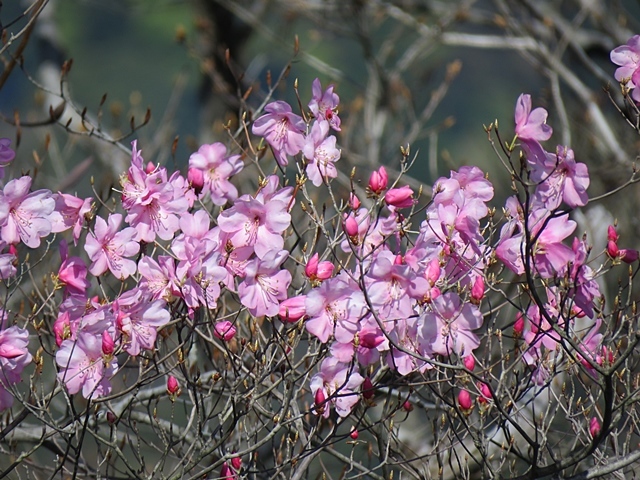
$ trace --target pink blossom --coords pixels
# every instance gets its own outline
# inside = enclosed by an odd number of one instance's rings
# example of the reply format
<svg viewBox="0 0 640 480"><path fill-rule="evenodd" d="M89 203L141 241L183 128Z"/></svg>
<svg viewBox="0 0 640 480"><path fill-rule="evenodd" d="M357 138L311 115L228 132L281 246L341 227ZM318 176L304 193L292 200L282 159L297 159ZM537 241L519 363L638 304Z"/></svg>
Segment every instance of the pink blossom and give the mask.
<svg viewBox="0 0 640 480"><path fill-rule="evenodd" d="M342 152L336 146L336 136L327 136L329 126L327 122L323 121L318 121L313 124L310 134L306 137L304 146L302 150L303 154L309 161L305 170L308 177L314 186L318 187L330 179L337 177L338 173L335 162L339 160Z"/></svg>
<svg viewBox="0 0 640 480"><path fill-rule="evenodd" d="M197 152L192 154L189 159L190 175L193 168L203 172L203 185L202 190L205 194L209 192L212 202L216 205L222 205L237 198L238 194L236 187L229 180L230 177L240 172L244 166L239 154L229 156L225 145L218 142L210 145L202 145Z"/></svg>
<svg viewBox="0 0 640 480"><path fill-rule="evenodd" d="M218 338L223 340L227 342L234 338L237 330L233 323L225 320L226 321L220 321L214 324L214 335Z"/></svg>
<svg viewBox="0 0 640 480"><path fill-rule="evenodd" d="M40 239L49 235L52 231L51 216L55 208L55 201L50 190L40 190L29 193L32 181L31 177L23 176L23 177L9 181L0 195L0 226L2 226L1 237L3 241L14 245L21 241L30 248L36 248L40 246Z"/></svg>
<svg viewBox="0 0 640 480"><path fill-rule="evenodd" d="M162 255L158 256L157 261L150 257L145 255L138 261L138 270L141 277L139 285L142 290L149 292L154 300L162 299L169 303L175 297L182 297L178 279L176 275L176 269L173 257L166 255Z"/></svg>
<svg viewBox="0 0 640 480"><path fill-rule="evenodd" d="M540 174L541 180L533 179L541 182L536 190L535 197L546 209L551 210L559 207L562 201L573 208L586 205L588 198L586 191L590 183L587 166L583 163L576 163L573 150L567 147L558 146L554 164L545 165L544 172Z"/></svg>
<svg viewBox="0 0 640 480"><path fill-rule="evenodd" d="M543 108L537 108L532 111L531 108L532 107L531 96L527 94L521 94L517 101L515 112L515 121L516 125L515 130L516 134L521 141L530 141L539 142L549 140L552 134L552 128L545 123L548 115L547 111Z"/></svg>
<svg viewBox="0 0 640 480"><path fill-rule="evenodd" d="M352 192L350 193L349 202L349 207L353 210L357 210L361 207L361 203L359 199L356 195L356 194Z"/></svg>
<svg viewBox="0 0 640 480"><path fill-rule="evenodd" d="M310 388L316 402L316 410L327 419L330 413L328 402L335 408L337 414L341 417L345 417L350 414L353 408L359 402L359 396L357 390L365 379L348 364L339 362L334 357L330 357L323 360L318 373L312 377L310 384Z"/></svg>
<svg viewBox="0 0 640 480"><path fill-rule="evenodd" d="M448 292L433 300L431 304L431 310L423 314L420 319L422 326L419 332L421 344L426 351L430 349L434 352L449 357L453 352L460 356L466 356L479 346L479 339L472 331L482 326L482 315L476 306L469 303L463 303L458 295L453 292Z"/></svg>
<svg viewBox="0 0 640 480"><path fill-rule="evenodd" d="M111 391L110 379L114 376L118 369L117 359L115 356L105 357L102 351L102 336L80 331L76 339L68 339L62 342L60 349L56 353L56 362L59 368L58 375L58 380L65 385L71 395L82 391L82 397L94 399L108 395Z"/></svg>
<svg viewBox="0 0 640 480"><path fill-rule="evenodd" d="M83 296L90 286L90 283L87 279L87 268L83 260L79 257L67 257L68 250L66 242L62 241L60 245L60 251L62 263L58 271L58 281L65 286L66 293L72 295L79 295Z"/></svg>
<svg viewBox="0 0 640 480"><path fill-rule="evenodd" d="M7 245L4 241L0 240L0 252L5 250L6 247L7 253L0 253L0 279L8 279L14 276L17 272L16 265L17 261L16 250L14 245L10 245L7 249Z"/></svg>
<svg viewBox="0 0 640 480"><path fill-rule="evenodd" d="M626 45L617 47L611 51L610 58L613 63L619 66L614 74L615 78L618 82L625 83L626 87L633 90L632 97L636 102L640 101L640 92L635 89L638 85L637 80L637 75L640 68L640 35L634 35L628 41Z"/></svg>
<svg viewBox="0 0 640 480"><path fill-rule="evenodd" d="M249 311L252 315L257 317L265 315L270 316L278 315L281 301L287 299L287 291L292 279L290 271L279 269L288 256L288 250L269 250L262 259L257 258L248 263L245 270L246 275L243 281L238 287L238 293L241 302Z"/></svg>
<svg viewBox="0 0 640 480"><path fill-rule="evenodd" d="M107 357L113 354L115 350L115 341L109 333L107 329L102 332L102 353Z"/></svg>
<svg viewBox="0 0 640 480"><path fill-rule="evenodd" d="M98 216L95 221L94 232L87 236L84 248L92 262L89 270L93 275L99 276L109 269L116 278L125 279L136 272L136 261L125 259L138 253L140 246L134 239L136 235L135 229L129 227L119 230L122 219L122 214L110 214L107 221Z"/></svg>
<svg viewBox="0 0 640 480"><path fill-rule="evenodd" d="M328 122L328 123L335 131L341 131L340 127L341 121L338 115L337 107L339 103L339 96L333 92L334 86L330 85L323 93L320 81L317 77L312 84L312 98L308 105L309 108L316 119Z"/></svg>
<svg viewBox="0 0 640 480"><path fill-rule="evenodd" d="M52 228L52 232L56 233L72 228L74 243L76 246L81 234L83 225L89 218L91 214L93 203L93 199L89 197L83 200L73 195L58 193L55 197L55 210L51 216Z"/></svg>
<svg viewBox="0 0 640 480"><path fill-rule="evenodd" d="M290 105L283 101L278 101L267 104L264 110L268 113L258 118L254 123L252 127L252 134L264 137L271 147L275 157L279 165L284 166L288 165L288 160L287 155L293 156L298 154L302 149L304 145L304 139L305 123L301 117L293 113Z"/></svg>
<svg viewBox="0 0 640 480"><path fill-rule="evenodd" d="M2 318L2 329L0 332L0 411L7 409L13 404L13 396L9 391L10 387L20 382L23 370L31 363L32 357L28 350L29 340L29 336L28 331L17 326L5 327L7 316L5 310L0 310L0 315Z"/></svg>
<svg viewBox="0 0 640 480"><path fill-rule="evenodd" d="M327 279L331 277L333 273L334 268L334 264L328 261L319 261L319 256L317 252L309 260L305 268L305 274L310 280L315 281L322 281Z"/></svg>
<svg viewBox="0 0 640 480"><path fill-rule="evenodd" d="M306 309L305 305L306 301L306 295L301 295L289 298L281 302L280 303L278 315L281 320L286 323L296 323L302 318L306 316Z"/></svg>

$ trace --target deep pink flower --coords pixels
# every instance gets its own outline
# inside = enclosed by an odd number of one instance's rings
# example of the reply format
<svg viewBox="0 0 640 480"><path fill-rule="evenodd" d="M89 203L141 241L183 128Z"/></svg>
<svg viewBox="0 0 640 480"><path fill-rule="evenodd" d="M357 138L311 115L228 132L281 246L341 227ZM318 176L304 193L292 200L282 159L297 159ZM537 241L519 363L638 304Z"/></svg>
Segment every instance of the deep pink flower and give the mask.
<svg viewBox="0 0 640 480"><path fill-rule="evenodd" d="M589 432L592 438L593 438L597 437L600 433L601 429L601 425L597 417L592 417L590 421L589 428Z"/></svg>
<svg viewBox="0 0 640 480"><path fill-rule="evenodd" d="M317 252L309 260L305 268L305 274L310 280L315 281L322 281L327 279L331 277L333 273L334 268L334 264L328 261L319 261L319 256Z"/></svg>
<svg viewBox="0 0 640 480"><path fill-rule="evenodd" d="M470 371L473 371L476 363L475 358L472 354L467 356L463 358L463 363L466 369Z"/></svg>
<svg viewBox="0 0 640 480"><path fill-rule="evenodd" d="M50 190L40 190L29 193L32 181L31 177L23 176L23 177L9 181L0 195L0 226L2 226L1 237L3 241L14 245L21 241L30 248L36 248L40 246L40 239L49 235L52 231L51 216L55 208L55 201Z"/></svg>
<svg viewBox="0 0 640 480"><path fill-rule="evenodd" d="M229 180L230 177L240 172L244 166L239 154L229 156L225 145L218 142L210 145L202 145L197 152L192 154L189 159L190 175L192 180L194 174L190 171L194 168L203 172L203 184L202 191L210 194L212 202L216 205L222 205L237 198L238 194L236 187ZM197 186L192 183L193 187Z"/></svg>
<svg viewBox="0 0 640 480"><path fill-rule="evenodd" d="M334 86L330 85L323 93L320 81L317 77L312 84L312 98L308 105L309 108L316 119L326 121L335 131L341 131L340 127L341 121L338 115L337 107L339 103L339 96L333 92Z"/></svg>
<svg viewBox="0 0 640 480"><path fill-rule="evenodd" d="M167 379L167 384L166 388L169 395L179 395L180 393L180 387L178 381L174 376L170 375L169 375Z"/></svg>
<svg viewBox="0 0 640 480"><path fill-rule="evenodd" d="M473 403L470 393L466 390L465 391L464 389L459 392L458 397L458 404L461 410L466 411L468 411L472 409Z"/></svg>
<svg viewBox="0 0 640 480"><path fill-rule="evenodd" d="M83 200L73 195L58 193L55 197L55 210L51 216L52 228L53 233L61 232L71 228L73 229L73 235L74 243L76 246L82 232L82 227L89 217L92 210L93 199L90 197Z"/></svg>
<svg viewBox="0 0 640 480"><path fill-rule="evenodd" d="M386 203L397 208L410 208L415 204L415 200L413 198L413 191L410 186L405 185L405 186L398 188L391 189L386 192L384 198Z"/></svg>
<svg viewBox="0 0 640 480"><path fill-rule="evenodd" d="M275 157L279 165L284 166L288 165L288 160L287 155L293 156L298 154L302 149L304 145L304 132L306 127L303 119L299 116L293 113L290 105L283 101L278 101L267 104L264 110L268 113L258 118L254 123L252 127L252 134L264 137L271 147Z"/></svg>
<svg viewBox="0 0 640 480"><path fill-rule="evenodd" d="M369 189L374 193L379 195L383 191L387 188L388 182L388 176L385 167L381 166L378 170L373 171L370 177L369 182Z"/></svg>
<svg viewBox="0 0 640 480"><path fill-rule="evenodd" d="M107 221L98 216L95 221L94 232L86 237L85 250L93 263L88 270L95 276L102 275L108 268L117 279L125 279L136 272L136 261L125 259L138 253L140 246L134 239L137 231L131 227L119 230L122 219L122 214L110 214Z"/></svg>

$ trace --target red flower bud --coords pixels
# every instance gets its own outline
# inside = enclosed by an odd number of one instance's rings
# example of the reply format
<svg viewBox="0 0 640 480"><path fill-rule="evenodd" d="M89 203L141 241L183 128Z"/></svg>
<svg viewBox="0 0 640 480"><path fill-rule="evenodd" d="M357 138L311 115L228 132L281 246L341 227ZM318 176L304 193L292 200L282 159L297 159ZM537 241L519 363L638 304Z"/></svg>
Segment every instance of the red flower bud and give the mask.
<svg viewBox="0 0 640 480"><path fill-rule="evenodd" d="M609 241L617 242L619 238L619 237L614 226L610 225L608 227L608 232L607 236Z"/></svg>
<svg viewBox="0 0 640 480"><path fill-rule="evenodd" d="M467 370L472 371L474 370L476 362L474 357L470 355L465 357L464 356L463 363L464 365Z"/></svg>
<svg viewBox="0 0 640 480"><path fill-rule="evenodd" d="M408 400L406 400L403 405L403 409L407 412L411 412L413 410L413 406L411 402Z"/></svg>
<svg viewBox="0 0 640 480"><path fill-rule="evenodd" d="M320 389L316 390L315 394L314 395L314 399L317 412L321 415L324 413L326 398L324 391L321 387Z"/></svg>
<svg viewBox="0 0 640 480"><path fill-rule="evenodd" d="M480 391L481 395L478 399L478 401L482 403L486 403L488 400L492 399L492 394L490 388L488 384L482 382L478 382L477 386Z"/></svg>
<svg viewBox="0 0 640 480"><path fill-rule="evenodd" d="M596 417L592 417L590 421L589 430L589 432L592 438L595 438L600 433L601 429L601 425L599 421Z"/></svg>
<svg viewBox="0 0 640 480"><path fill-rule="evenodd" d="M188 169L187 178L197 196L201 193L204 186L204 172L199 169L192 167Z"/></svg>
<svg viewBox="0 0 640 480"><path fill-rule="evenodd" d="M315 278L317 273L318 265L319 261L319 257L318 253L315 253L308 261L306 266L305 267L305 275L309 278Z"/></svg>
<svg viewBox="0 0 640 480"><path fill-rule="evenodd" d="M620 251L616 242L612 240L609 240L607 244L607 253L611 259L617 259Z"/></svg>
<svg viewBox="0 0 640 480"><path fill-rule="evenodd" d="M108 331L104 330L102 333L102 353L106 356L112 355L115 349L115 343Z"/></svg>
<svg viewBox="0 0 640 480"><path fill-rule="evenodd" d="M397 208L408 208L412 207L415 203L413 197L413 190L408 186L402 186L404 187L391 189L385 194L385 202L389 205L393 206Z"/></svg>
<svg viewBox="0 0 640 480"><path fill-rule="evenodd" d="M229 321L225 321L217 322L214 326L214 332L213 332L216 337L225 341L230 341L235 335L237 330L235 326Z"/></svg>
<svg viewBox="0 0 640 480"><path fill-rule="evenodd" d="M521 336L524 329L524 318L522 314L518 312L517 317L517 318L513 326L513 330L514 336L519 337Z"/></svg>
<svg viewBox="0 0 640 480"><path fill-rule="evenodd" d="M379 194L387 188L388 182L388 176L385 168L382 166L376 171L372 172L371 176L369 180L369 188L374 194Z"/></svg>
<svg viewBox="0 0 640 480"><path fill-rule="evenodd" d="M350 431L350 436L352 440L357 440L359 436L359 434L356 428L352 426L351 433Z"/></svg>
<svg viewBox="0 0 640 480"><path fill-rule="evenodd" d="M177 380L174 376L170 375L167 379L167 384L166 388L169 395L179 395L180 393L180 389L179 384Z"/></svg>
<svg viewBox="0 0 640 480"><path fill-rule="evenodd" d="M374 387L370 378L366 377L362 385L362 395L365 400L369 400L373 397L375 393L374 391Z"/></svg>
<svg viewBox="0 0 640 480"><path fill-rule="evenodd" d="M241 457L237 456L231 459L231 465L236 472L240 471L242 465L242 461Z"/></svg>
<svg viewBox="0 0 640 480"><path fill-rule="evenodd" d="M459 392L458 399L458 404L460 408L464 411L469 411L472 407L473 404L470 393L466 390L462 390Z"/></svg>
<svg viewBox="0 0 640 480"><path fill-rule="evenodd" d="M110 425L112 425L116 423L117 419L116 415L113 412L109 411L108 411L106 415L107 421Z"/></svg>

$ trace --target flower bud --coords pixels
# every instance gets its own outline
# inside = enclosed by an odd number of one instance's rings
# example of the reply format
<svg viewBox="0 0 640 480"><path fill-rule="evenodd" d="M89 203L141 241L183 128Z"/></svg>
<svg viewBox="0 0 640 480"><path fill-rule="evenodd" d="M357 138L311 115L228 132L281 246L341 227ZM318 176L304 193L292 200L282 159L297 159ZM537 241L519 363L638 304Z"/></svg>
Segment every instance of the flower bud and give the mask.
<svg viewBox="0 0 640 480"><path fill-rule="evenodd" d="M379 194L387 188L388 182L388 176L385 168L382 166L376 171L372 172L369 181L369 188L374 194Z"/></svg>
<svg viewBox="0 0 640 480"><path fill-rule="evenodd" d="M197 196L202 192L204 185L204 173L202 170L192 167L188 169L187 178L192 187Z"/></svg>
<svg viewBox="0 0 640 480"><path fill-rule="evenodd" d="M305 274L308 278L312 279L316 277L317 273L319 260L319 256L316 252L308 261L305 267Z"/></svg>
<svg viewBox="0 0 640 480"><path fill-rule="evenodd" d="M426 277L432 287L437 282L440 276L441 270L440 264L438 259L434 257L429 263L426 269Z"/></svg>
<svg viewBox="0 0 640 480"><path fill-rule="evenodd" d="M468 371L473 371L475 367L476 362L474 356L470 355L465 357L464 356L463 363L465 367Z"/></svg>
<svg viewBox="0 0 640 480"><path fill-rule="evenodd" d="M356 210L360 208L361 204L360 200L358 198L355 194L356 193L351 192L350 195L349 201L349 205L352 210Z"/></svg>
<svg viewBox="0 0 640 480"><path fill-rule="evenodd" d="M351 237L356 237L358 234L358 225L357 221L353 215L354 214L349 214L346 219L345 222L344 227L347 234Z"/></svg>
<svg viewBox="0 0 640 480"><path fill-rule="evenodd" d="M223 480L235 480L236 476L227 463L226 462L222 465L220 473L220 478Z"/></svg>
<svg viewBox="0 0 640 480"><path fill-rule="evenodd" d="M470 411L473 405L473 404L470 393L466 390L462 390L459 392L458 399L458 404L461 409L466 412Z"/></svg>
<svg viewBox="0 0 640 480"><path fill-rule="evenodd" d="M639 256L639 252L637 250L631 249L622 249L620 250L619 251L620 259L624 262L628 264L632 263L638 260Z"/></svg>
<svg viewBox="0 0 640 480"><path fill-rule="evenodd" d="M407 412L411 412L413 410L413 406L411 402L408 400L406 400L403 404L402 408Z"/></svg>
<svg viewBox="0 0 640 480"><path fill-rule="evenodd" d="M412 207L415 203L413 197L413 190L408 186L402 186L404 187L391 189L387 191L384 198L386 203L397 208L408 208Z"/></svg>
<svg viewBox="0 0 640 480"><path fill-rule="evenodd" d="M373 397L375 393L374 391L374 387L370 378L366 377L362 385L362 395L365 400L369 400Z"/></svg>
<svg viewBox="0 0 640 480"><path fill-rule="evenodd" d="M324 413L325 407L326 397L323 389L321 388L317 390L316 391L314 395L315 406L318 414L321 415Z"/></svg>
<svg viewBox="0 0 640 480"><path fill-rule="evenodd" d="M229 321L219 321L214 326L214 334L216 337L225 341L230 341L235 335L237 330L235 326Z"/></svg>
<svg viewBox="0 0 640 480"><path fill-rule="evenodd" d="M156 166L152 163L154 162L149 161L146 166L145 168L145 172L148 174L152 174L156 169Z"/></svg>
<svg viewBox="0 0 640 480"><path fill-rule="evenodd" d="M113 339L106 329L102 333L102 353L106 356L110 356L114 353L115 349L115 343Z"/></svg>
<svg viewBox="0 0 640 480"><path fill-rule="evenodd" d="M513 330L514 336L519 337L521 337L524 329L524 319L523 315L519 312L517 316L516 320L513 326Z"/></svg>
<svg viewBox="0 0 640 480"><path fill-rule="evenodd" d="M612 240L609 240L607 244L607 253L611 259L617 259L620 251L616 242Z"/></svg>
<svg viewBox="0 0 640 480"><path fill-rule="evenodd" d="M331 278L335 267L333 263L329 261L321 261L318 265L316 276L318 280L322 281Z"/></svg>
<svg viewBox="0 0 640 480"><path fill-rule="evenodd" d="M617 242L619 238L619 237L614 226L610 225L608 227L608 232L607 236L609 241Z"/></svg>
<svg viewBox="0 0 640 480"><path fill-rule="evenodd" d="M600 433L601 429L601 425L599 421L596 417L592 417L590 421L589 430L589 432L592 438L595 438Z"/></svg>
<svg viewBox="0 0 640 480"><path fill-rule="evenodd" d="M237 456L231 459L231 465L236 472L240 471L242 465L242 461L241 457Z"/></svg>
<svg viewBox="0 0 640 480"><path fill-rule="evenodd" d="M306 295L299 295L301 296L292 297L285 300L280 303L279 314L280 320L285 323L295 323L297 322L306 315L306 309L305 305L306 299Z"/></svg>
<svg viewBox="0 0 640 480"><path fill-rule="evenodd" d="M106 417L109 424L110 425L112 425L116 423L117 419L116 415L112 412L111 411L107 411Z"/></svg>
<svg viewBox="0 0 640 480"><path fill-rule="evenodd" d="M174 376L170 375L168 376L166 389L169 395L179 395L180 393L180 389L179 384L177 380Z"/></svg>
<svg viewBox="0 0 640 480"><path fill-rule="evenodd" d="M484 279L480 274L475 279L473 285L471 289L471 299L472 303L478 305L481 301L484 296L485 292L485 288Z"/></svg>
<svg viewBox="0 0 640 480"><path fill-rule="evenodd" d="M492 395L491 390L488 384L482 382L478 382L477 386L480 391L481 395L478 398L478 402L481 403L487 403L491 398L492 400Z"/></svg>
<svg viewBox="0 0 640 480"><path fill-rule="evenodd" d="M359 436L359 434L357 430L354 426L352 426L350 434L350 438L353 440L357 440Z"/></svg>

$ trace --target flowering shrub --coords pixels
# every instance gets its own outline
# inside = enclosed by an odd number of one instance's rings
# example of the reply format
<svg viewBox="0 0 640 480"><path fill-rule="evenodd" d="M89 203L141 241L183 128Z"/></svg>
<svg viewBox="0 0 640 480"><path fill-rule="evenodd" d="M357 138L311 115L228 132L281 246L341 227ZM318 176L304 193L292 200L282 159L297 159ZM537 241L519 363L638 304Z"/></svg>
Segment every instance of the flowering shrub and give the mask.
<svg viewBox="0 0 640 480"><path fill-rule="evenodd" d="M538 478L573 474L598 475L625 468L638 460L638 316L632 288L639 254L610 225L606 239L593 239L578 232L574 212L589 203L590 172L569 145L553 145L547 111L525 94L516 99L513 132L505 142L496 121L485 128L491 146L511 179L511 194L501 206L489 175L476 166L464 166L435 181L429 197L406 182L412 163L409 146L402 148L398 176L381 166L340 179L341 102L333 84L325 88L315 79L307 105L299 109L282 100L267 101L228 143L203 144L190 156L186 175L146 160L133 140L130 165L110 198L85 198L35 187L42 178L34 174L5 179L0 197L0 278L2 282L0 341L0 409L7 411L1 434L16 462L49 474L102 478L300 478L321 467L328 456L345 465L342 477L391 478L396 470L413 477ZM625 103L634 104L640 63L637 36L610 52ZM603 292L607 277L620 275L622 264L629 265L629 279L612 300ZM54 462L40 467L14 445L29 445L32 452L50 450ZM0 139L2 169L19 159L8 139ZM418 421L431 429L420 444L402 440ZM42 268L50 270L43 282L35 280ZM591 250L596 240L607 245L601 252Z"/></svg>

